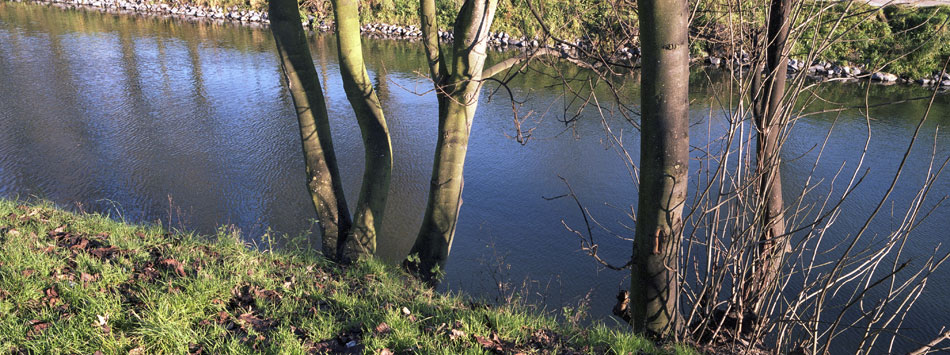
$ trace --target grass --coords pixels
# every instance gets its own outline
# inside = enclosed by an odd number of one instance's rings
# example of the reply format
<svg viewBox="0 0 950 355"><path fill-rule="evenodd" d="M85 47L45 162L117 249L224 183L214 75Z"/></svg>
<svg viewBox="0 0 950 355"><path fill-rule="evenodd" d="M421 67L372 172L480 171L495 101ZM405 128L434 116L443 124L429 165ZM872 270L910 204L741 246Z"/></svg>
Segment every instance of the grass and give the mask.
<svg viewBox="0 0 950 355"><path fill-rule="evenodd" d="M839 40L830 46L820 55L821 59L841 63L866 64L868 68L878 68L914 79L932 75L932 71L940 71L943 63L950 54L950 6L940 6L928 8L918 8L902 5L887 6L882 8L876 8L862 4L853 4L847 11L851 16L841 16L846 10L846 4L840 4L832 7L826 19L821 21L817 31L809 31L792 51L793 56L803 53L829 34ZM843 20L836 26L838 18Z"/></svg>
<svg viewBox="0 0 950 355"><path fill-rule="evenodd" d="M373 260L344 267L333 263L290 240L281 250L260 250L247 246L234 231L223 228L214 236L170 233L158 226L125 224L98 214L78 214L64 211L46 202L27 204L0 199L0 353L118 353L141 354L164 353L413 353L436 354L495 353L686 353L692 351L680 346L658 346L625 330L612 329L600 324L587 327L559 323L552 315L537 314L520 305L491 306L460 295L444 295L427 288L399 270Z"/></svg>

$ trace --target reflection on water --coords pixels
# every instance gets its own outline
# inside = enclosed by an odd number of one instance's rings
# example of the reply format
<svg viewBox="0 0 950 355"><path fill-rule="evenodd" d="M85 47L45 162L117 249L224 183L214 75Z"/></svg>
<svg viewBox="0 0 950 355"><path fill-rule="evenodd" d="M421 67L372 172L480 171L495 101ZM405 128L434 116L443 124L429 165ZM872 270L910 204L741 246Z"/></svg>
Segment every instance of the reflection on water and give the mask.
<svg viewBox="0 0 950 355"><path fill-rule="evenodd" d="M207 233L224 223L237 225L251 241L269 230L296 235L311 232L313 213L303 181L303 166L294 112L281 80L270 33L265 30L47 8L41 6L0 3L0 170L0 197L42 197L64 205L105 212L129 221L159 222ZM583 223L574 201L543 199L566 192L559 175L567 179L596 218L619 235L631 235L630 207L637 199L631 174L607 142L598 113L587 109L572 128L564 125L563 89L544 75L530 74L511 82L516 97L527 101L518 114L531 113L522 129L535 128L527 145L515 142L510 103L505 95L485 96L474 123L465 179L464 201L445 286L489 297L498 295L497 280L532 280L533 299L553 310L575 303L590 291L593 316L607 319L616 289L625 285L627 274L601 270L579 251L577 240L561 226L561 220L576 227ZM391 196L378 248L384 258L395 262L406 254L421 220L437 130L436 102L431 94L420 44L366 40L367 63L390 122L395 160ZM852 233L886 189L926 104L916 101L872 109L868 118L859 110L800 118L783 153L785 188L793 192L804 184L827 131L834 128L815 176L829 181L816 189L816 196L830 189L830 179L842 165L855 167L869 129L873 140L865 166L872 169L853 199L849 200L835 230ZM336 62L335 41L329 37L314 37L311 44L325 90L348 199L357 198L363 154L357 124L343 93ZM939 97L922 132L922 144L913 150L904 182L895 190L895 210L904 207L922 180L935 139L938 157L950 154L950 136L935 129L950 126L950 97ZM708 129L721 130L721 107L712 96L727 86L699 71L693 75L692 98L693 142L705 141ZM932 336L946 322L927 315L950 314L950 306L938 296L950 291L950 272L937 275L905 324L915 325L906 334L920 339ZM950 210L942 207L914 233L904 253L920 256L945 239L950 226ZM830 102L864 105L860 84L830 85L815 94ZM630 243L600 232L601 256L618 262L631 255ZM923 88L871 86L870 102L927 95ZM616 134L623 130L625 147L637 158L638 135L631 125L607 111ZM891 230L901 215L880 217L871 227L878 234ZM941 179L932 194L943 196L949 192L948 179ZM624 94L637 98L637 88L630 87Z"/></svg>

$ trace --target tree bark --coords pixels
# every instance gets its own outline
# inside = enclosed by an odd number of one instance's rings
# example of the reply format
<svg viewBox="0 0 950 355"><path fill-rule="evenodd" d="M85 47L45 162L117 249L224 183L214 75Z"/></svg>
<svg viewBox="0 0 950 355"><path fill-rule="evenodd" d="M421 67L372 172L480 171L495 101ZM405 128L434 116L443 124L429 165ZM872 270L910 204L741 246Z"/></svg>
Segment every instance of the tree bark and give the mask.
<svg viewBox="0 0 950 355"><path fill-rule="evenodd" d="M764 294L773 287L782 264L788 246L784 216L784 207L780 167L780 141L783 128L783 99L785 92L787 72L787 57L785 51L789 30L789 14L791 7L791 0L771 0L766 41L765 64L765 76L764 83L758 71L753 71L753 110L754 122L757 132L756 157L759 198L761 202L759 221L761 225L761 233L757 241L756 254L753 258L752 269L744 281L742 305L745 313L760 314Z"/></svg>
<svg viewBox="0 0 950 355"><path fill-rule="evenodd" d="M679 262L683 228L682 211L686 197L689 141L688 134L688 72L687 2L683 0L649 0L639 2L640 37L642 50L641 99L642 108L640 165L641 171L631 285L631 313L633 325L636 331L661 339L673 337L681 326L681 317L678 310L679 286Z"/></svg>
<svg viewBox="0 0 950 355"><path fill-rule="evenodd" d="M293 100L298 120L306 166L307 184L319 221L322 234L322 249L325 256L332 258L336 257L344 237L348 234L352 224L343 191L336 158L333 148L325 100L313 62L305 34L301 24L296 1L292 0L270 0L269 7L270 26L274 36L282 70Z"/></svg>
<svg viewBox="0 0 950 355"><path fill-rule="evenodd" d="M367 73L362 54L358 8L358 0L333 0L333 6L336 23L341 75L345 93L355 113L360 128L365 151L365 164L361 189L355 212L352 232L341 248L339 258L353 259L362 256L371 256L375 254L377 234L381 228L391 180L392 158L390 135L380 102Z"/></svg>
<svg viewBox="0 0 950 355"><path fill-rule="evenodd" d="M450 72L438 41L434 0L421 0L420 12L425 47L438 101L439 111L439 131L426 210L420 230L405 266L424 280L432 284L436 282L448 259L462 202L463 171L472 120L476 110L481 86L482 73L486 56L488 34L497 6L497 0L467 0L460 9L454 27L455 40L450 61L452 67Z"/></svg>

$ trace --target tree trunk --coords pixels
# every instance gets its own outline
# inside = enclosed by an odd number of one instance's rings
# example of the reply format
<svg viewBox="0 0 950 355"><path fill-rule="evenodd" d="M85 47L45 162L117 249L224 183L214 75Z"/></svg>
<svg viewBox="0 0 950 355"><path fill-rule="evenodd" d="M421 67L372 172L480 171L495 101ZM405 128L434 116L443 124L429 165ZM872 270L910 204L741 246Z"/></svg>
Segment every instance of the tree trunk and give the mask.
<svg viewBox="0 0 950 355"><path fill-rule="evenodd" d="M771 0L770 11L766 38L765 69L765 80L760 86L761 78L758 71L753 71L753 115L757 134L756 157L759 198L761 203L759 220L761 224L761 230L750 274L745 279L742 303L745 312L757 314L762 310L762 296L772 288L781 267L788 245L786 235L780 166L780 141L783 128L783 99L785 92L787 69L787 57L784 52L789 32L788 18L791 6L790 0Z"/></svg>
<svg viewBox="0 0 950 355"><path fill-rule="evenodd" d="M449 73L438 40L434 0L422 0L420 11L425 46L439 105L439 134L435 154L426 211L418 236L410 252L410 257L419 259L406 262L407 268L431 284L435 283L448 258L456 229L456 224L462 202L463 170L472 121L476 110L481 86L482 72L486 55L488 34L497 6L497 0L467 0L460 9L455 24L455 41L451 56L452 69Z"/></svg>
<svg viewBox="0 0 950 355"><path fill-rule="evenodd" d="M336 22L341 74L346 95L355 113L360 128L365 150L365 162L362 185L355 212L352 236L348 237L340 251L340 257L350 259L365 255L370 256L375 254L377 234L381 227L390 185L392 165L391 140L381 105L365 68L361 45L358 0L333 0L333 6Z"/></svg>
<svg viewBox="0 0 950 355"><path fill-rule="evenodd" d="M657 338L668 338L675 335L681 325L678 303L680 293L678 270L683 228L682 211L686 197L688 164L688 90L689 68L687 25L687 2L683 0L649 0L639 2L640 35L642 50L641 103L642 107L640 163L641 167L640 186L631 283L631 316L635 330Z"/></svg>
<svg viewBox="0 0 950 355"><path fill-rule="evenodd" d="M296 1L292 0L270 0L269 7L270 26L274 36L283 72L294 103L298 120L306 165L307 183L320 224L322 235L322 249L325 256L332 258L336 257L344 237L348 234L352 223L344 195L336 159L333 148L325 100L313 62L305 34L301 24Z"/></svg>

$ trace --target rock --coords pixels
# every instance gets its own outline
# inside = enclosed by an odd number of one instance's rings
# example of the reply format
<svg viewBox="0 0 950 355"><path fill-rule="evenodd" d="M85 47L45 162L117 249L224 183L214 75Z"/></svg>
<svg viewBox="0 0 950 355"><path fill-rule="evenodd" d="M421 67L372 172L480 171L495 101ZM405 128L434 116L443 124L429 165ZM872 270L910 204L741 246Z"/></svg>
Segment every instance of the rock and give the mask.
<svg viewBox="0 0 950 355"><path fill-rule="evenodd" d="M916 79L916 83L924 86L928 86L932 84L934 82L930 79L926 78L922 78L917 80Z"/></svg>
<svg viewBox="0 0 950 355"><path fill-rule="evenodd" d="M722 62L722 59L714 56L709 56L706 58L706 62L711 65L714 66L720 66Z"/></svg>
<svg viewBox="0 0 950 355"><path fill-rule="evenodd" d="M898 77L895 75L890 73L876 72L872 74L871 79L874 81L889 82L893 82L897 81Z"/></svg>
<svg viewBox="0 0 950 355"><path fill-rule="evenodd" d="M942 80L944 81L940 82L940 86L945 87L950 87L950 79L946 80Z"/></svg>

